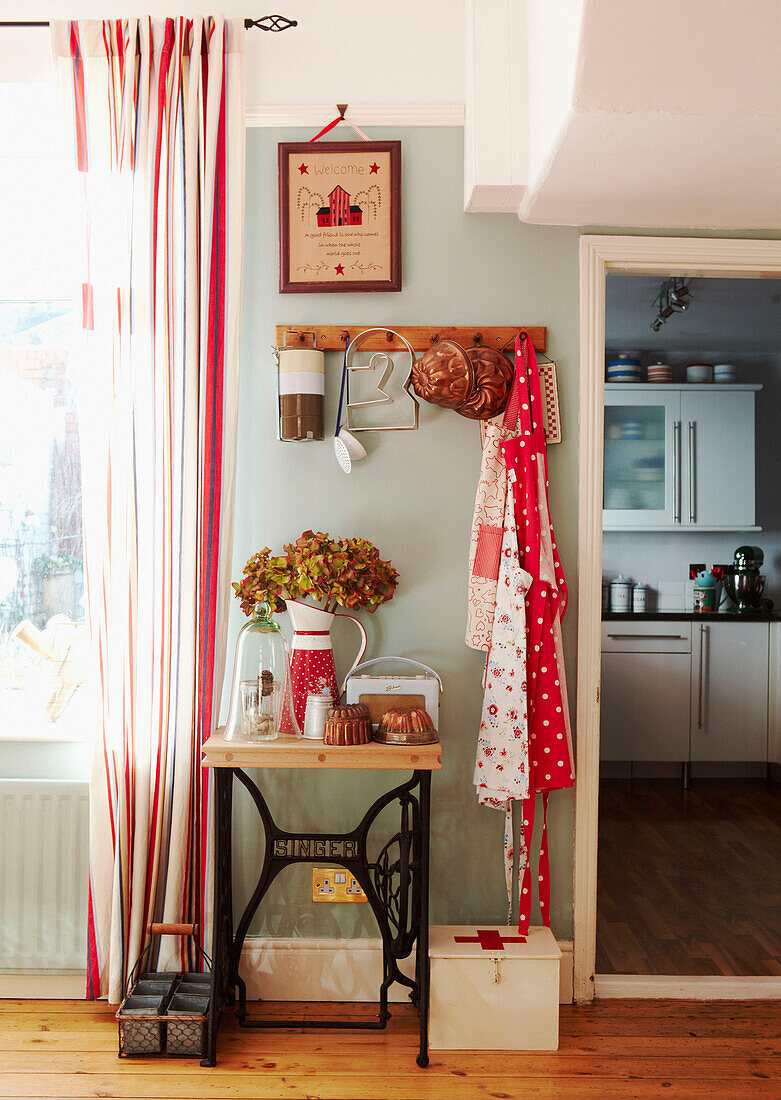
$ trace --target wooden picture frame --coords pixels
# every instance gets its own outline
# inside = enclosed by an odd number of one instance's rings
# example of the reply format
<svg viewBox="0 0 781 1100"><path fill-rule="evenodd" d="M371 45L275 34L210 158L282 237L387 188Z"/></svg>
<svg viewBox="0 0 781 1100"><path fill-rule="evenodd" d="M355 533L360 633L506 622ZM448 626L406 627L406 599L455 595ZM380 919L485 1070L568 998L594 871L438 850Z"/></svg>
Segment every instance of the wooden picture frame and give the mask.
<svg viewBox="0 0 781 1100"><path fill-rule="evenodd" d="M281 293L376 292L401 291L401 141L360 142L282 143L278 145L279 213L279 264Z"/></svg>

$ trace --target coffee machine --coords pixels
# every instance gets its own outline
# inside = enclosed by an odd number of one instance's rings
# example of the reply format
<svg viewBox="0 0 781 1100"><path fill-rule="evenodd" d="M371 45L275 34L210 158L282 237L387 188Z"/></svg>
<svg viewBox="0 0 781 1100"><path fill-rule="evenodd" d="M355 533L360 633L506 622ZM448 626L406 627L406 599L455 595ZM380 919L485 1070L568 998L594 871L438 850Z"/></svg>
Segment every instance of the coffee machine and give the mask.
<svg viewBox="0 0 781 1100"><path fill-rule="evenodd" d="M755 613L766 606L762 598L766 578L760 572L764 559L763 551L757 546L743 545L736 549L732 565L726 570L723 581L728 595L735 605L730 610L737 613Z"/></svg>

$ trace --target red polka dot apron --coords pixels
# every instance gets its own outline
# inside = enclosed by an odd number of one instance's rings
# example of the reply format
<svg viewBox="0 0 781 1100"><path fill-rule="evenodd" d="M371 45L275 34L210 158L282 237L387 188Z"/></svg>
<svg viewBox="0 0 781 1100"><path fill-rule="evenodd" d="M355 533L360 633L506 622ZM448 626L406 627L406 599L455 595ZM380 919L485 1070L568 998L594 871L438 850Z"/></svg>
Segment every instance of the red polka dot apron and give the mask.
<svg viewBox="0 0 781 1100"><path fill-rule="evenodd" d="M518 399L521 435L502 444L514 506L521 564L532 579L526 591L527 712L529 736L529 793L523 804L519 865L519 933L528 933L531 908L531 867L530 850L537 792L543 792L543 825L538 875L541 913L544 925L550 922L550 883L547 834L547 807L549 791L573 786L574 767L560 623L566 610L568 594L550 517L548 498L548 471L539 376L533 344L524 332L516 340L516 380L523 380L512 395Z"/></svg>

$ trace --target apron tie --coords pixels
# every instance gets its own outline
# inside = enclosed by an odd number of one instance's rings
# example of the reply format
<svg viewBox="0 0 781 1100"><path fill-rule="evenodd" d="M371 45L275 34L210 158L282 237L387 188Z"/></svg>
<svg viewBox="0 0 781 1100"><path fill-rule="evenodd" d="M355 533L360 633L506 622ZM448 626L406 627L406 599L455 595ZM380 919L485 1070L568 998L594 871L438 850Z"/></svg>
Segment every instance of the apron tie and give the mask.
<svg viewBox="0 0 781 1100"><path fill-rule="evenodd" d="M521 835L523 839L519 859L519 935L527 936L529 931L531 910L531 861L530 856L535 814L535 796L532 794L522 802L522 812Z"/></svg>
<svg viewBox="0 0 781 1100"><path fill-rule="evenodd" d="M543 807L543 824L539 863L539 902L544 926L550 927L550 873L548 849L547 818L549 791L545 790L542 795Z"/></svg>
<svg viewBox="0 0 781 1100"><path fill-rule="evenodd" d="M513 843L513 827L512 800L508 799L506 803L504 844L505 866L505 876L508 899L508 911L507 924L510 925L512 921L512 889L514 854Z"/></svg>

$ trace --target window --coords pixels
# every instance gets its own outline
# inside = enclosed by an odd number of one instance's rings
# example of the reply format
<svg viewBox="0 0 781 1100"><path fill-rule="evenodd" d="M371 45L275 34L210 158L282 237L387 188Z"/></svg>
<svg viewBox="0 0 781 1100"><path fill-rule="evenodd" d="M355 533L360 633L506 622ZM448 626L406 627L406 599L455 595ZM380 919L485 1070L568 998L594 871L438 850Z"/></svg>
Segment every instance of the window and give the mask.
<svg viewBox="0 0 781 1100"><path fill-rule="evenodd" d="M0 739L80 740L86 736L87 627L85 622L81 506L81 472L73 352L80 322L72 289L78 227L73 177L58 133L60 116L53 85L0 85L0 121L14 120L0 157L0 187L5 198L0 215L0 237L4 242L4 259L0 282Z"/></svg>

